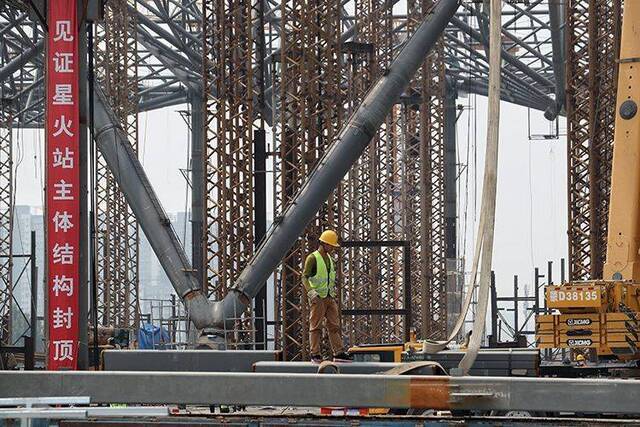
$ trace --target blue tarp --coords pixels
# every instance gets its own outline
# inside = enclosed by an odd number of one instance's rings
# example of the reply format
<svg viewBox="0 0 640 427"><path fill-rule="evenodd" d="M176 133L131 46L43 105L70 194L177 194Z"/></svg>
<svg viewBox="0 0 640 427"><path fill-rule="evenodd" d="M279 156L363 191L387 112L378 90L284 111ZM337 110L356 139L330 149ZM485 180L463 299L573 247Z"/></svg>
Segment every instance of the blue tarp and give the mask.
<svg viewBox="0 0 640 427"><path fill-rule="evenodd" d="M147 323L140 328L138 334L138 349L165 349L165 343L171 342L168 332L163 328Z"/></svg>

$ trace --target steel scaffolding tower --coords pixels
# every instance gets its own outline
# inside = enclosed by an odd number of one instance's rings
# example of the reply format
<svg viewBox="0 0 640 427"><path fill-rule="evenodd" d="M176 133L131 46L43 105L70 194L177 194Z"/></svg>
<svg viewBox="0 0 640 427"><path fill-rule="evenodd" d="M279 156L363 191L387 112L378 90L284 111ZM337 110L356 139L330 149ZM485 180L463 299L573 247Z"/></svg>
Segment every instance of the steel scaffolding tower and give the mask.
<svg viewBox="0 0 640 427"><path fill-rule="evenodd" d="M619 52L621 13L621 0L571 0L566 2L567 30L567 111L568 137L568 194L569 280L583 280L601 278L606 250L607 227L617 84L617 61Z"/></svg>
<svg viewBox="0 0 640 427"><path fill-rule="evenodd" d="M37 108L41 107L41 100L38 96L37 91L24 89L31 89L34 81L42 78L42 61L39 57L19 68L14 65L27 52L31 52L32 45L42 41L42 33L38 26L29 25L30 15L24 5L19 2L6 2L0 6L0 67L5 77L0 77L0 346L4 344L12 345L12 307L15 303L14 295L13 254L14 210L15 197L14 188L15 182L13 156L14 130L21 125L15 114L24 109L21 103ZM4 366L2 362L3 355L0 355L0 367ZM25 25L17 32L17 25Z"/></svg>
<svg viewBox="0 0 640 427"><path fill-rule="evenodd" d="M97 219L96 229L97 256L98 320L105 325L123 327L137 327L139 318L139 303L138 298L139 278L138 251L139 247L138 224L119 187L101 154L97 155L96 181ZM137 24L136 15L129 10L129 6L135 8L138 0L113 0L106 4L104 12L104 21L97 26L95 49L96 73L97 81L101 84L118 119L122 128L126 133L133 148L137 151L138 131L138 75Z"/></svg>
<svg viewBox="0 0 640 427"><path fill-rule="evenodd" d="M378 163L375 150L378 144L377 135L345 178L340 189L342 238L346 240L361 241L375 239L377 235L376 208L376 194L378 187ZM345 115L351 115L357 108L371 85L381 73L377 65L374 38L377 34L378 13L383 11L377 3L359 0L355 2L354 14L359 30L353 41L343 44L346 94L345 103ZM341 302L344 309L362 309L372 306L371 297L373 288L377 285L379 248L352 247L344 250L340 261L342 283ZM354 317L343 317L343 327L351 343L363 342L365 336L376 336L381 330L372 331L369 317L358 316Z"/></svg>
<svg viewBox="0 0 640 427"><path fill-rule="evenodd" d="M341 9L339 0L314 1L304 0L295 0L280 3L280 55L275 55L272 74L276 109L277 113L273 119L274 148L277 153L277 160L274 164L275 205L274 210L276 217L287 207L323 153L335 139L340 128L342 109L337 107L342 103L340 45L341 26L340 13ZM321 228L338 225L334 197L308 227L306 233L286 256L276 276L276 308L282 326L276 329L276 340L281 340L286 360L301 360L308 357L308 302L299 276L305 255L315 249Z"/></svg>
<svg viewBox="0 0 640 427"><path fill-rule="evenodd" d="M383 69L388 63L381 64L379 45L385 29L390 29L391 21L390 9L381 2L361 1L355 1L356 26L359 30L353 41L345 44L345 80L347 89L346 110L348 115L352 114L366 94L371 84L379 78ZM342 213L342 237L346 240L363 241L380 239L378 215L378 207L380 195L380 171L384 166L379 155L380 135L376 134L364 153L345 178L342 185L341 203ZM380 248L353 247L344 250L341 262L342 269L341 274L343 286L342 297L342 308L352 310L380 307L380 286L382 266L380 260L394 253L395 248ZM374 342L383 340L383 334L380 323L380 316L363 315L365 316L344 317L343 321L350 343L365 342L365 338Z"/></svg>
<svg viewBox="0 0 640 427"><path fill-rule="evenodd" d="M446 314L446 272L444 206L444 110L445 82L442 41L425 61L403 103L403 197L403 225L406 239L412 241L412 284L412 306L421 311L413 317L414 325L422 338L444 339L447 331ZM412 33L433 4L432 0L408 1L408 32Z"/></svg>
<svg viewBox="0 0 640 427"><path fill-rule="evenodd" d="M386 118L372 144L372 153L377 163L376 188L371 196L375 198L376 209L373 213L375 235L370 239L389 240L402 240L405 236L403 228L402 165L401 107L397 104ZM398 308L406 287L403 274L402 251L400 247L388 247L372 253L373 261L376 266L373 270L377 276L370 289L370 308ZM390 65L394 56L394 49L403 39L397 29L405 20L394 18L392 2L381 1L374 5L378 10L378 19L371 22L376 28L372 33L378 72L383 74ZM403 319L398 316L371 316L368 326L371 332L370 342L388 342L402 337Z"/></svg>
<svg viewBox="0 0 640 427"><path fill-rule="evenodd" d="M12 146L13 142L12 133L12 119L10 114L5 114L4 108L0 105L0 346L4 344L11 345L12 334L11 321L13 299L12 295L13 287L13 261L12 257L13 231L13 205L14 201L13 186L13 177ZM0 366L2 363L2 355L0 355Z"/></svg>
<svg viewBox="0 0 640 427"><path fill-rule="evenodd" d="M253 145L254 131L260 127L262 121L256 119L253 105L258 95L253 69L256 65L256 46L253 33L258 1L254 0L203 1L204 67L204 78L206 102L205 115L204 175L205 181L205 257L206 275L203 282L209 295L222 299L254 252L254 194Z"/></svg>

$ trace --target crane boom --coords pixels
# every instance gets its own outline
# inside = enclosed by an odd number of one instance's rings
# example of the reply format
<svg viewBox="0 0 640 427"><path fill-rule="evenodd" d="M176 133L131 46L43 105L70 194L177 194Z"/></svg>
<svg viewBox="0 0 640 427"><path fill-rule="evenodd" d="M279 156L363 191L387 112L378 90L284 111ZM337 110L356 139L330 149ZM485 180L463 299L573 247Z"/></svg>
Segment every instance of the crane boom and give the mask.
<svg viewBox="0 0 640 427"><path fill-rule="evenodd" d="M614 144L611 183L611 191L608 224L608 241L606 261L603 274L605 280L630 280L640 284L640 118L637 114L637 103L640 97L640 1L625 2L618 73L618 86Z"/></svg>

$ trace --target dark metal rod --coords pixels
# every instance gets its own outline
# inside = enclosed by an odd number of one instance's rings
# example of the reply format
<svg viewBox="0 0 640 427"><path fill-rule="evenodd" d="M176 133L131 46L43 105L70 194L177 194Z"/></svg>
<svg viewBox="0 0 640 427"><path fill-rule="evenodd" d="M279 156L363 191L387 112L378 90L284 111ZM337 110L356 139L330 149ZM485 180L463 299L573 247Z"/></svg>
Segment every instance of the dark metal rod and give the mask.
<svg viewBox="0 0 640 427"><path fill-rule="evenodd" d="M514 298L513 302L514 312L514 340L517 340L519 320L519 316L518 309L519 311L518 302L518 295L519 291L518 280L518 276L514 274Z"/></svg>
<svg viewBox="0 0 640 427"><path fill-rule="evenodd" d="M89 114L90 148L90 175L90 223L90 255L91 309L91 317L93 332L92 353L93 351L93 367L99 367L98 327L98 300L97 277L97 269L96 254L97 248L96 233L97 213L96 198L96 149L94 135L94 93L93 89L95 83L93 23L87 23L88 55Z"/></svg>
<svg viewBox="0 0 640 427"><path fill-rule="evenodd" d="M266 235L267 225L267 200L266 167L267 160L266 145L266 132L262 129L254 130L254 230L255 248L259 247ZM266 349L267 335L266 324L267 314L267 291L265 282L254 299L255 315L256 342L260 343L256 349Z"/></svg>
<svg viewBox="0 0 640 427"><path fill-rule="evenodd" d="M561 1L548 1L552 48L552 55L555 86L556 108L559 113L565 109L565 96L566 84L564 40L564 27L565 23L564 16L564 7Z"/></svg>
<svg viewBox="0 0 640 427"><path fill-rule="evenodd" d="M404 328L405 342L411 341L412 314L411 293L412 288L411 273L411 247L409 242L406 242L403 247L404 259L404 303L405 317Z"/></svg>
<svg viewBox="0 0 640 427"><path fill-rule="evenodd" d="M87 128L89 111L88 104L88 67L88 57L87 34L84 22L81 22L78 30L79 42L78 46L79 52L79 116L80 126L78 158L79 162L80 182L80 190L79 201L80 205L78 226L80 239L79 246L79 272L78 295L79 301L78 308L79 314L78 319L78 369L87 369L89 364L88 355L88 337L89 309L88 305L89 295L88 285L89 249L89 236L87 188L88 162ZM78 17L85 17L85 0L77 0Z"/></svg>
<svg viewBox="0 0 640 427"><path fill-rule="evenodd" d="M495 272L492 271L491 276L491 335L493 341L498 342L498 311L497 296L495 280Z"/></svg>
<svg viewBox="0 0 640 427"><path fill-rule="evenodd" d="M25 370L33 370L35 366L35 350L37 343L37 314L38 284L36 257L36 235L35 231L31 231L31 248L30 269L30 276L31 281L30 286L31 290L30 307L30 337L25 337Z"/></svg>

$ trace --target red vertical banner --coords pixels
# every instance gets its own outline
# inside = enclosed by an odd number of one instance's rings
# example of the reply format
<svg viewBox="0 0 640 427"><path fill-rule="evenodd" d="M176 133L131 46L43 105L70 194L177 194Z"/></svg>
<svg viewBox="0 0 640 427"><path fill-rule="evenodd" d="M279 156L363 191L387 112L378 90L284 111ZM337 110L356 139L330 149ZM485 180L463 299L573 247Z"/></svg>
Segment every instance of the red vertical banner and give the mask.
<svg viewBox="0 0 640 427"><path fill-rule="evenodd" d="M78 161L79 145L79 66L78 29L76 0L57 0L48 2L48 31L46 109L46 221L47 243L46 247L48 300L48 370L77 369L79 329L78 322L79 246L80 242L79 217L80 206L79 202L80 172Z"/></svg>

